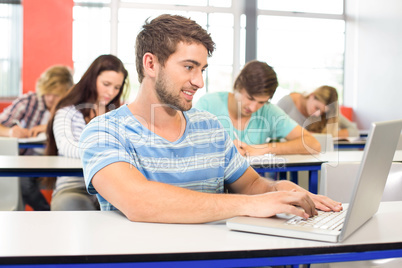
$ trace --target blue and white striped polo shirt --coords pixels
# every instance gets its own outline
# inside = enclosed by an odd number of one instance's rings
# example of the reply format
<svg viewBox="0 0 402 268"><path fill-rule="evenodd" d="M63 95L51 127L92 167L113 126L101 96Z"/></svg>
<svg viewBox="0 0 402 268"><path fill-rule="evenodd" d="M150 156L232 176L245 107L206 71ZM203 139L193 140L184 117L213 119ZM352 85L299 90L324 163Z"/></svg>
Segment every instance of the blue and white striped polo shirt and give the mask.
<svg viewBox="0 0 402 268"><path fill-rule="evenodd" d="M80 137L80 153L83 164L85 181L89 193L96 194L100 202L102 210L116 210L113 206L97 193L91 182L93 176L102 168L112 163L119 162L128 162L137 168L148 180L161 182L198 191L212 193L224 193L224 184L233 183L244 173L249 166L245 158L240 155L226 132L215 116L207 112L193 109L183 113L186 120L186 128L184 134L179 140L172 142L168 141L152 132L141 124L133 115L126 105L123 106L104 115L96 117L87 126Z"/></svg>

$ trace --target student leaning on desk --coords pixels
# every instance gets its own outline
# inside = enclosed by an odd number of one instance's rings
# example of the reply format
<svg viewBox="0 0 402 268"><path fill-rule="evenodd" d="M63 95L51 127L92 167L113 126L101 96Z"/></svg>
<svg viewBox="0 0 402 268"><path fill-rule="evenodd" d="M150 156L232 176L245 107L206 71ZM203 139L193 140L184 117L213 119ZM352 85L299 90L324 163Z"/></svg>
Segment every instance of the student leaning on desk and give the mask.
<svg viewBox="0 0 402 268"><path fill-rule="evenodd" d="M176 223L198 223L224 219L239 215L266 217L285 212L307 217L316 214L316 209L340 211L341 204L326 197L312 194L289 181L276 182L260 177L238 152L232 141L216 117L208 112L192 109L192 102L195 92L204 86L203 73L207 67L207 59L213 52L215 45L208 33L192 20L180 16L162 15L144 25L136 40L136 62L140 89L134 102L93 119L84 130L80 139L80 153L83 164L85 180L89 193L97 195L102 210L120 210L132 221ZM231 194L224 194L226 188Z"/></svg>
<svg viewBox="0 0 402 268"><path fill-rule="evenodd" d="M335 88L330 86L320 86L311 93L309 94L303 94L295 92L283 97L278 103L277 105L282 109L293 119L299 124L311 132L316 133L328 133L335 137L359 137L359 132L355 123L351 122L339 112L338 101L338 94Z"/></svg>
<svg viewBox="0 0 402 268"><path fill-rule="evenodd" d="M196 104L195 107L212 113L217 116L242 155L285 154L307 154L320 152L320 144L311 134L300 126L285 113L275 105L269 103L275 92L278 85L277 77L275 71L267 63L254 60L247 63L237 77L234 84L233 93L225 92L219 92L204 95ZM271 142L275 140L286 139L284 142Z"/></svg>
<svg viewBox="0 0 402 268"><path fill-rule="evenodd" d="M66 66L56 65L49 68L43 72L37 81L36 88L36 92L30 92L18 98L0 114L0 135L7 137L15 137L20 138L35 137L40 133L45 131L50 116L50 112L59 99L62 97L73 84L73 78L71 69ZM23 203L29 205L35 210L49 210L49 205L40 191L40 187L37 178L28 177L20 180ZM22 154L37 154L33 149L23 151Z"/></svg>

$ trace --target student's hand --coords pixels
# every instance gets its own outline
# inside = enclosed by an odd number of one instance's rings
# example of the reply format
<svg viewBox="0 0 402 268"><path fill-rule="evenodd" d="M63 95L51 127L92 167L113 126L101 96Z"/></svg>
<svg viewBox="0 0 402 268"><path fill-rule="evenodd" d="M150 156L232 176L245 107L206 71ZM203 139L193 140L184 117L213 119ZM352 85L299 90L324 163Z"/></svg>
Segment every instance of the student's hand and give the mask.
<svg viewBox="0 0 402 268"><path fill-rule="evenodd" d="M240 141L240 140L237 139L233 141L234 144L239 152L242 156L246 156L246 147L247 147L249 146L245 143Z"/></svg>
<svg viewBox="0 0 402 268"><path fill-rule="evenodd" d="M309 193L310 197L313 201L315 205L316 208L323 211L335 211L337 212L342 210L342 203L335 201L326 196Z"/></svg>
<svg viewBox="0 0 402 268"><path fill-rule="evenodd" d="M265 154L265 150L260 148L258 145L249 145L243 142L241 144L241 149L243 153L242 155L245 156L252 156L261 155ZM239 151L239 146L235 144ZM233 141L236 142L237 140Z"/></svg>
<svg viewBox="0 0 402 268"><path fill-rule="evenodd" d="M46 125L39 125L34 127L30 129L29 130L29 137L36 137L39 133L47 131L46 130Z"/></svg>
<svg viewBox="0 0 402 268"><path fill-rule="evenodd" d="M254 217L270 217L282 213L292 214L298 216L305 218L308 218L317 214L314 203L308 194L309 193L294 191L278 191L257 195L253 195L249 197L253 199L245 204L250 211L246 215Z"/></svg>
<svg viewBox="0 0 402 268"><path fill-rule="evenodd" d="M9 135L10 137L23 138L27 138L29 134L29 133L28 129L22 128L18 125L14 125L14 126L10 128Z"/></svg>
<svg viewBox="0 0 402 268"><path fill-rule="evenodd" d="M245 148L246 152L246 156L254 156L261 155L265 154L264 149L263 151L260 147L259 149L256 145L249 145Z"/></svg>
<svg viewBox="0 0 402 268"><path fill-rule="evenodd" d="M283 180L284 181L275 182L275 187L277 191L291 191L302 192L307 193L315 205L315 208L324 211L341 211L342 209L342 204L339 202L333 200L328 197L311 193L294 183L289 181Z"/></svg>

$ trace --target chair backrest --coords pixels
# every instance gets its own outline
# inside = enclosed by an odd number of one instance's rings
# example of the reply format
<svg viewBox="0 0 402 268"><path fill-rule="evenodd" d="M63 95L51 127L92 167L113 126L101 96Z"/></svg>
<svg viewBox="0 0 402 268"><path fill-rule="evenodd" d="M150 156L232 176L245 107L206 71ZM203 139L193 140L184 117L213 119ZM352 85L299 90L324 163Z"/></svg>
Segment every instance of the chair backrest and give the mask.
<svg viewBox="0 0 402 268"><path fill-rule="evenodd" d="M360 166L360 162L341 162L337 163L323 163L321 169L321 176L320 181L319 194L325 195L337 201L344 203L349 203L357 177L358 171ZM402 201L402 163L395 163L392 163L382 198L382 201Z"/></svg>
<svg viewBox="0 0 402 268"><path fill-rule="evenodd" d="M0 177L0 211L6 211L23 210L19 178L17 177ZM18 138L0 137L0 155L18 155Z"/></svg>
<svg viewBox="0 0 402 268"><path fill-rule="evenodd" d="M333 136L329 134L325 134L313 133L313 136L317 139L321 146L321 151L322 153L334 151L334 147Z"/></svg>

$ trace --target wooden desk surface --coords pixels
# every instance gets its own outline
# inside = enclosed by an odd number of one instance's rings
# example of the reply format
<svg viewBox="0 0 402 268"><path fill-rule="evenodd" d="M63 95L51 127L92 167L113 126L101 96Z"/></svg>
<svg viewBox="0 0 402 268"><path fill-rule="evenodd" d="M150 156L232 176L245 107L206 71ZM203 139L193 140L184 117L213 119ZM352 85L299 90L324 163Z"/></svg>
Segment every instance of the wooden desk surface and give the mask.
<svg viewBox="0 0 402 268"><path fill-rule="evenodd" d="M400 202L386 202L381 204L379 212L369 221L342 243L333 243L319 242L231 231L226 226L224 221L215 222L207 224L162 224L131 222L118 212L87 211L37 212L0 212L0 263L43 262L47 259L61 262L78 261L89 262L94 260L99 261L128 261L198 260L226 258L245 258L277 256L290 256L374 250L395 249L402 249L402 229L400 225L402 218L402 201Z"/></svg>

